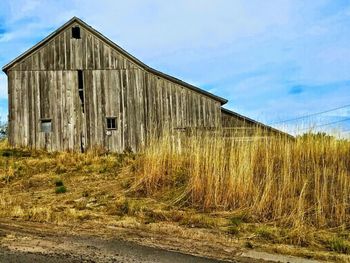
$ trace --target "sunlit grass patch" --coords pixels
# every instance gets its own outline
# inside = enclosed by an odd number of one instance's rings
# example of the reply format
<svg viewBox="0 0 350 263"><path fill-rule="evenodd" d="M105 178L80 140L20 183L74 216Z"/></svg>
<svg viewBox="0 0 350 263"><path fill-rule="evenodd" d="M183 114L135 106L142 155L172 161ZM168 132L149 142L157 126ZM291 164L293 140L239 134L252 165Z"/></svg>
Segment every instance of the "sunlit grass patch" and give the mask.
<svg viewBox="0 0 350 263"><path fill-rule="evenodd" d="M350 254L350 243L348 239L344 239L339 237L335 237L328 241L328 248L332 251L345 254Z"/></svg>

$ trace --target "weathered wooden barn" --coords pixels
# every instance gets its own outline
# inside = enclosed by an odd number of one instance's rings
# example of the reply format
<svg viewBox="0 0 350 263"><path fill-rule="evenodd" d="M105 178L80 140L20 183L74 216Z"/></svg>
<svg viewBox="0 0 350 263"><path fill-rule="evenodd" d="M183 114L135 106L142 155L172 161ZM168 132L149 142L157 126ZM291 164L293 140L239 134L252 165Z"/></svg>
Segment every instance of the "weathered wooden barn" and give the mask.
<svg viewBox="0 0 350 263"><path fill-rule="evenodd" d="M74 17L61 27L36 45L2 68L8 77L9 111L9 141L11 145L52 150L70 150L81 151L96 146L105 148L111 151L122 151L128 147L137 152L151 136L167 131L197 127L216 129L221 127L240 126L260 126L272 131L272 128L235 113L222 108L227 100L160 72L146 65L78 18Z"/></svg>

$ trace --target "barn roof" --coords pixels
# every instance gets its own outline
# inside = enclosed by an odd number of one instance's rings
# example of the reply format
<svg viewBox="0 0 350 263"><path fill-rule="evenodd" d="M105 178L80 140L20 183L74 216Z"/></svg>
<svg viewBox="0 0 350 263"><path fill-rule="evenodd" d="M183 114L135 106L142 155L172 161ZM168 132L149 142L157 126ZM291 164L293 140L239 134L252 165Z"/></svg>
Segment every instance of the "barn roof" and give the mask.
<svg viewBox="0 0 350 263"><path fill-rule="evenodd" d="M14 65L34 52L39 49L49 41L59 34L61 32L74 23L77 23L82 26L86 30L100 38L129 59L147 71L164 78L202 94L215 100L220 102L222 105L228 102L227 100L190 84L152 68L141 61L132 55L109 39L77 17L74 17L71 19L55 31L31 48L4 66L2 69L5 73Z"/></svg>
<svg viewBox="0 0 350 263"><path fill-rule="evenodd" d="M255 125L260 128L264 129L271 132L281 134L291 138L295 138L293 136L289 134L277 129L270 126L257 121L250 118L242 115L233 111L229 110L225 108L221 107L221 111L236 118L243 120L245 122Z"/></svg>

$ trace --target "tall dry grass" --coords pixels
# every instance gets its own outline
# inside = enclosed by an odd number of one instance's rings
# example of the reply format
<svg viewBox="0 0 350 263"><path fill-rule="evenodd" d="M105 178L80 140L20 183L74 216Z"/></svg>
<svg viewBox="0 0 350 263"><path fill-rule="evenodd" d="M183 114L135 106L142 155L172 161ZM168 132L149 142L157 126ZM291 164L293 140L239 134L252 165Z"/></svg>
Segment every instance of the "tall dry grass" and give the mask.
<svg viewBox="0 0 350 263"><path fill-rule="evenodd" d="M180 151L172 146L174 138L165 138L151 145L138 157L137 162L132 172L136 179L133 188L148 195L159 195L172 191L171 199L179 204L200 208L204 210L237 210L244 212L260 221L273 221L295 227L312 225L319 228L350 225L350 142L320 135L316 136L309 135L292 140L282 136L266 137L257 134L249 139L217 136L208 133L190 136L182 142Z"/></svg>

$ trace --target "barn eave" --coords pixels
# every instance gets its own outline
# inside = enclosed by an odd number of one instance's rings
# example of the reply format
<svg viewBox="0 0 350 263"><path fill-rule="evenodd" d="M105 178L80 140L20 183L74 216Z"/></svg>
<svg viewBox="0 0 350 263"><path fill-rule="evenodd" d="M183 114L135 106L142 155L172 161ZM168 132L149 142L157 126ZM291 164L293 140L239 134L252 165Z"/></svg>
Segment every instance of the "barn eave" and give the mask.
<svg viewBox="0 0 350 263"><path fill-rule="evenodd" d="M242 115L236 112L230 110L223 107L221 107L221 111L236 118L238 118L255 126L268 131L278 134L286 136L291 139L295 139L295 137L291 135L290 134L277 129L263 123L257 121L248 117Z"/></svg>

